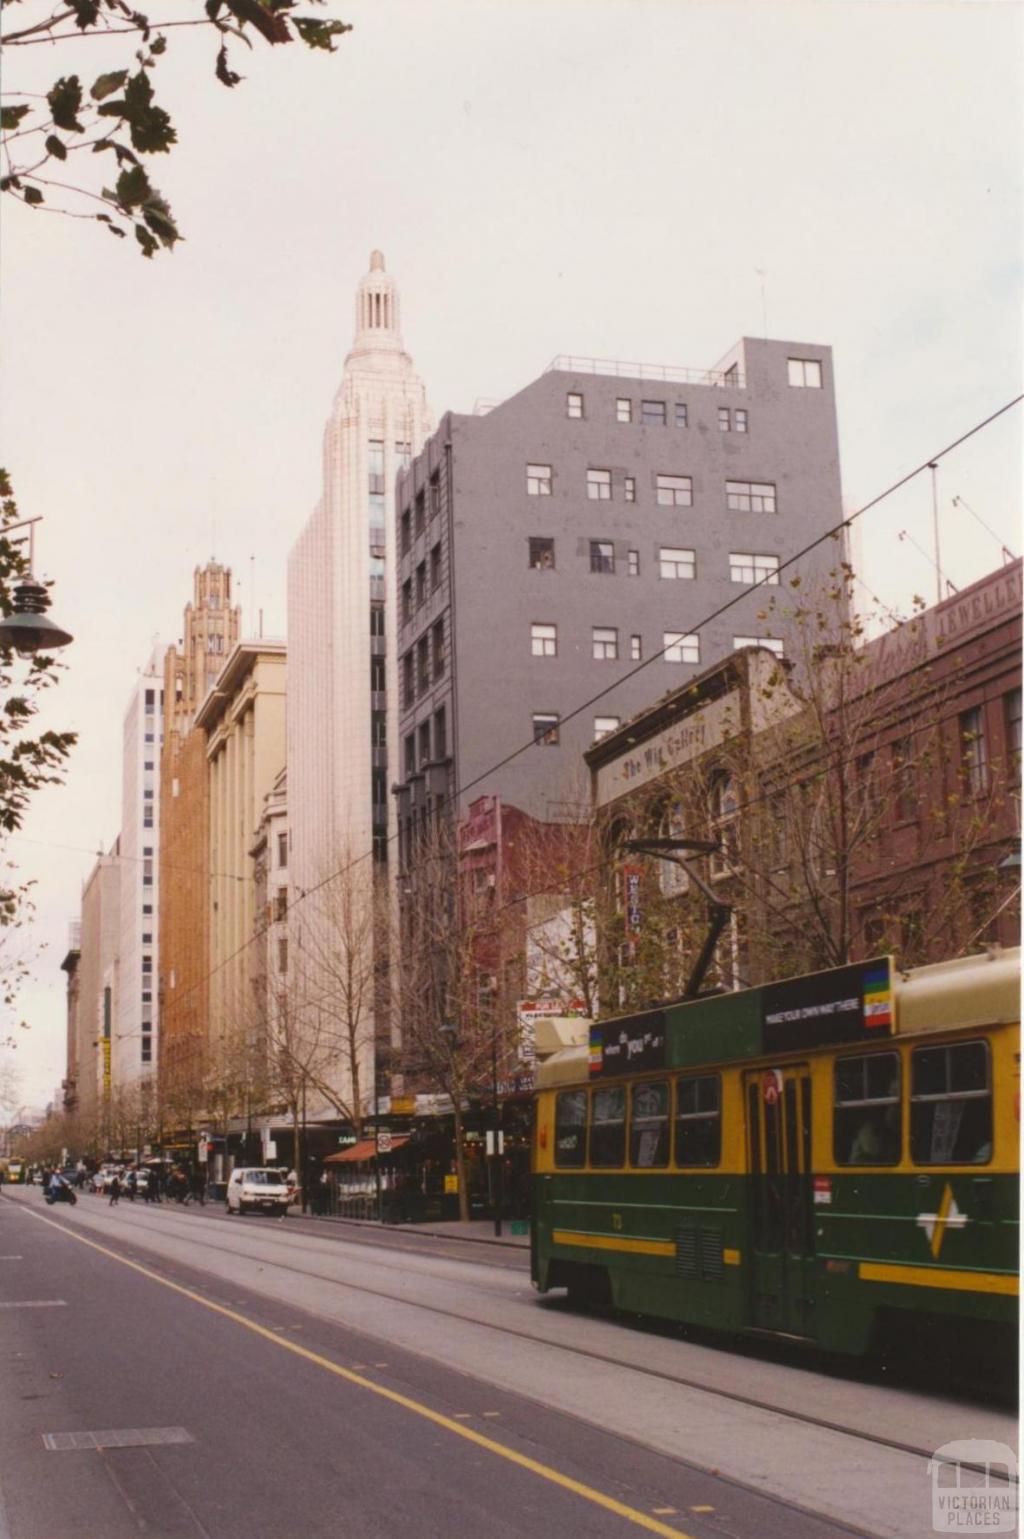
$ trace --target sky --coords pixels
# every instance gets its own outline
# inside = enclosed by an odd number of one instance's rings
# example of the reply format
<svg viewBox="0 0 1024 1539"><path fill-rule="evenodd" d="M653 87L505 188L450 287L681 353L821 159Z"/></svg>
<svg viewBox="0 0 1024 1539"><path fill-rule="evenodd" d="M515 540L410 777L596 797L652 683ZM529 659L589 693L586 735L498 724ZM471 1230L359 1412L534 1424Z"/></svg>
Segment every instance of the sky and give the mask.
<svg viewBox="0 0 1024 1539"><path fill-rule="evenodd" d="M0 426L22 516L40 516L37 568L55 582L53 616L76 636L45 722L80 733L64 786L40 793L6 853L37 886L33 974L0 1038L16 1026L24 1102L45 1104L64 1075L64 953L85 877L119 832L121 727L130 689L155 644L176 641L195 566L215 556L233 567L245 631L284 634L286 556L319 494L321 433L352 337L354 288L378 246L401 287L404 335L437 416L520 390L560 354L710 368L742 334L833 346L844 499L851 512L1014 398L1021 389L1021 5L967 0L753 0L330 0L326 13L355 24L332 57L292 46L235 51L244 82L231 92L214 81L211 39L176 29L157 72L158 98L171 109L180 143L151 170L187 239L150 262L96 225L40 214L6 199L0 231ZM1021 551L1021 407L1017 407L942 462L937 476L942 574L961 588ZM926 474L864 516L857 535L864 601L905 615L917 594L935 600L931 479ZM126 62L116 39L7 52L4 89L46 90L57 74L95 75ZM149 0L153 20L177 9Z"/></svg>

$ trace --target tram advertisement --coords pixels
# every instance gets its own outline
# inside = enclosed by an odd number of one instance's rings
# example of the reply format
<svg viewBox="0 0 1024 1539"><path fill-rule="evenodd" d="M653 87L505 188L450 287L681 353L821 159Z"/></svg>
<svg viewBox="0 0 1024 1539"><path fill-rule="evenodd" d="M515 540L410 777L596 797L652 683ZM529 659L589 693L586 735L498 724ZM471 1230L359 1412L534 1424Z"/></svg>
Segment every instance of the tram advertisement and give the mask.
<svg viewBox="0 0 1024 1539"><path fill-rule="evenodd" d="M892 981L892 958L885 957L765 986L761 992L763 1047L766 1052L799 1050L815 1046L875 1039L891 1035L893 1028Z"/></svg>

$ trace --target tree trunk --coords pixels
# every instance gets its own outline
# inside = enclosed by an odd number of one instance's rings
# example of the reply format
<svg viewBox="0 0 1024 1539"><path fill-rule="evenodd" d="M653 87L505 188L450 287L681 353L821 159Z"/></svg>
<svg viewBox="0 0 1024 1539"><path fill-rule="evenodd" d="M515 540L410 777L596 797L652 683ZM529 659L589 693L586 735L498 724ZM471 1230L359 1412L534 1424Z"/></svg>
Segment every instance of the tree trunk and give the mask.
<svg viewBox="0 0 1024 1539"><path fill-rule="evenodd" d="M462 1125L462 1112L459 1097L456 1093L453 1097L456 1171L458 1184L459 1212L459 1222L468 1223L470 1218L469 1197L467 1188Z"/></svg>

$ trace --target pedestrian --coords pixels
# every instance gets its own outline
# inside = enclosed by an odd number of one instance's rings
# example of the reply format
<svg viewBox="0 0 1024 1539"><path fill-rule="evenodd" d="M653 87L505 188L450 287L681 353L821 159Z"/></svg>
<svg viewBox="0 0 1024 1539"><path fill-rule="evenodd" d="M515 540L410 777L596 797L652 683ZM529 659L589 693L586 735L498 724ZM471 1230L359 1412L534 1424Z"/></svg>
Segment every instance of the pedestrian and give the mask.
<svg viewBox="0 0 1024 1539"><path fill-rule="evenodd" d="M137 1190L137 1176L134 1167L129 1169L126 1178L126 1193L130 1202L134 1203Z"/></svg>
<svg viewBox="0 0 1024 1539"><path fill-rule="evenodd" d="M154 1203L161 1203L161 1167L157 1165L149 1166L149 1199Z"/></svg>
<svg viewBox="0 0 1024 1539"><path fill-rule="evenodd" d="M206 1170L204 1166L198 1164L192 1175L192 1199L205 1207L206 1175Z"/></svg>
<svg viewBox="0 0 1024 1539"><path fill-rule="evenodd" d="M121 1183L116 1171L111 1177L108 1188L109 1198L109 1205L113 1206L119 1203L121 1192Z"/></svg>
<svg viewBox="0 0 1024 1539"><path fill-rule="evenodd" d="M84 1188L86 1177L86 1167L83 1160L79 1159L76 1164L75 1175L75 1185L80 1190Z"/></svg>

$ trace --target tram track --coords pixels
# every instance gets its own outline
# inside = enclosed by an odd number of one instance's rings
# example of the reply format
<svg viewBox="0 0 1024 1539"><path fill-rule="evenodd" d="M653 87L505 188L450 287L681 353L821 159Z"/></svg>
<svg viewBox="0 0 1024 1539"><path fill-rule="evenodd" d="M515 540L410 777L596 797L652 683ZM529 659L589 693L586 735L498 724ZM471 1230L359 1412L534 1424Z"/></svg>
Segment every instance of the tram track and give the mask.
<svg viewBox="0 0 1024 1539"><path fill-rule="evenodd" d="M167 1236L169 1218L176 1234L235 1261L251 1261L300 1278L308 1278L434 1316L486 1330L499 1336L562 1352L576 1358L627 1371L655 1382L676 1386L811 1428L928 1461L935 1448L888 1436L830 1417L815 1415L768 1398L709 1383L706 1378L660 1369L622 1355L576 1344L542 1332L531 1331L424 1300L410 1299L396 1291L342 1278L315 1266L298 1264L295 1248L308 1251L320 1242L356 1244L360 1250L385 1249L392 1254L408 1255L412 1247L299 1234L294 1229L282 1230L268 1223L249 1223L249 1234L260 1234L264 1246L289 1252L287 1259L272 1259L197 1235L193 1217L173 1213L162 1215L160 1225L145 1225L146 1232ZM479 1263L475 1256L445 1254L440 1257L420 1251L422 1259ZM208 1228L231 1222L232 1233L239 1233L242 1225L216 1214L206 1218ZM196 1270L197 1262L182 1259L184 1264ZM321 1319L330 1319L320 1311L309 1309ZM983 1470L983 1466L966 1464L966 1468ZM521 1270L505 1265L500 1271ZM143 1249L147 1249L144 1240L135 1241Z"/></svg>

